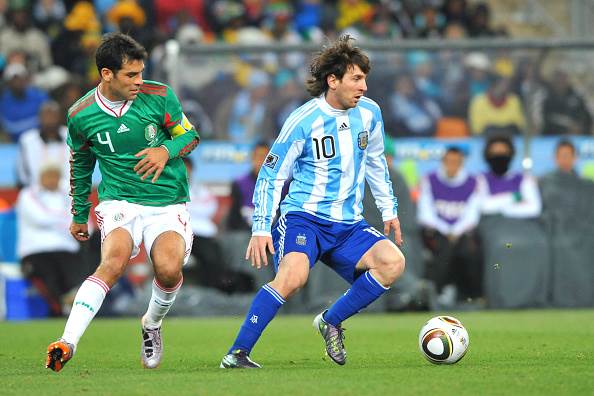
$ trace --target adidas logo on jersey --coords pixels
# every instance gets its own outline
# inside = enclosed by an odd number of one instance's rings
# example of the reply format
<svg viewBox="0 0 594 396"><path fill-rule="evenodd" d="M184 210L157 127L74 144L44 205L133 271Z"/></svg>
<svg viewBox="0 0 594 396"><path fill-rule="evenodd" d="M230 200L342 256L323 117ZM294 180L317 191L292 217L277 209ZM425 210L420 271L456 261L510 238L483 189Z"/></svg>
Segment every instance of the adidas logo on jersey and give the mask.
<svg viewBox="0 0 594 396"><path fill-rule="evenodd" d="M347 122L344 122L339 126L338 130L339 132L342 131L349 129L349 126L345 123Z"/></svg>
<svg viewBox="0 0 594 396"><path fill-rule="evenodd" d="M117 131L118 135L120 133L124 133L130 131L130 130L126 125L122 123L119 127Z"/></svg>

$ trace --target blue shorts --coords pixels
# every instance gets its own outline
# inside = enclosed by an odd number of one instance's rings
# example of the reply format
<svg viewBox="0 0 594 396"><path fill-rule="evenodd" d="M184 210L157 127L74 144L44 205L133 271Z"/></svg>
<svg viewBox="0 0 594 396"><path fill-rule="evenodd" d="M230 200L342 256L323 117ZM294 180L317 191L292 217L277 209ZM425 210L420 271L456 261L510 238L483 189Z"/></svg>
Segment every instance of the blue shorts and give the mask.
<svg viewBox="0 0 594 396"><path fill-rule="evenodd" d="M355 268L360 259L375 243L386 238L383 234L371 226L364 220L351 224L338 223L324 220L304 212L290 212L280 217L272 231L272 235L275 251L274 260L275 270L278 270L278 266L283 257L290 252L299 252L304 253L308 256L310 269L314 267L315 263L319 260L330 267L348 282L352 284L359 274L357 274Z"/></svg>

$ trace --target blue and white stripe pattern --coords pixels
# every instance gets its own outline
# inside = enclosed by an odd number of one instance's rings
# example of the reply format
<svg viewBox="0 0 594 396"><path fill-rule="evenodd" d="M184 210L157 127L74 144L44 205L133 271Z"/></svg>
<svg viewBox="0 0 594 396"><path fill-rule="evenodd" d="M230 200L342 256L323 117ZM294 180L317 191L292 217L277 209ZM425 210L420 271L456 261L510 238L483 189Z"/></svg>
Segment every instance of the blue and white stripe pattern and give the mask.
<svg viewBox="0 0 594 396"><path fill-rule="evenodd" d="M281 206L282 215L293 211L306 212L328 221L354 223L362 219L362 201L366 179L369 184L384 221L397 217L397 201L394 195L384 154L384 130L380 107L372 100L362 96L356 107L346 110L338 110L331 107L322 96L309 101L293 112L285 122L266 160L259 173L255 188L253 200L255 208L252 231L254 235L270 235L271 223L279 203L283 186L286 179L293 177L288 194Z"/></svg>
<svg viewBox="0 0 594 396"><path fill-rule="evenodd" d="M273 298L279 302L280 304L284 304L285 303L285 299L275 290L270 286L267 284L265 284L262 288L271 294Z"/></svg>

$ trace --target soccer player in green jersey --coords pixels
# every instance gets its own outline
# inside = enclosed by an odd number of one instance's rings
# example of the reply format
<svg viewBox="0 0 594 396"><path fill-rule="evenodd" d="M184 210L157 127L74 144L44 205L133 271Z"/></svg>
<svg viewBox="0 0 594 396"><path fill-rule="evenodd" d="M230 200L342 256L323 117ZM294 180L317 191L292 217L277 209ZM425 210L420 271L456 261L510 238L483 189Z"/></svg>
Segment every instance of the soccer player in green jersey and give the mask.
<svg viewBox="0 0 594 396"><path fill-rule="evenodd" d="M162 355L161 322L171 306L182 283L182 266L189 256L193 237L185 204L189 199L187 176L182 158L190 153L199 143L199 136L183 113L178 99L169 87L163 84L141 79L147 54L144 48L129 36L119 33L105 35L96 53L96 62L101 78L100 84L85 95L71 107L68 113L68 144L71 150L71 188L73 220L69 231L79 242L89 239L87 224L90 207L91 177L97 160L102 177L98 190L100 203L95 210L102 241L102 253L101 262L94 274L88 277L78 290L62 337L48 346L46 367L58 372L73 357L80 338L101 306L106 294L124 272L130 258L136 256L142 241L150 256L155 275L148 310L141 320L142 328L141 360L145 368L154 368L159 365Z"/></svg>

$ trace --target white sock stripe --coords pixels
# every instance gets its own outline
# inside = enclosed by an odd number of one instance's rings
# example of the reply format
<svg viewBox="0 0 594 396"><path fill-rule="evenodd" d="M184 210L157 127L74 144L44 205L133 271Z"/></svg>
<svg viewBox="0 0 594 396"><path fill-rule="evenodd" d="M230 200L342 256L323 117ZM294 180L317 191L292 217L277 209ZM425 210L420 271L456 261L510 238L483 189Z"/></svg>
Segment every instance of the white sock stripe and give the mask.
<svg viewBox="0 0 594 396"><path fill-rule="evenodd" d="M86 280L94 283L101 287L104 292L104 294L107 294L108 293L110 289L108 285L105 282L98 278L94 276L89 276Z"/></svg>
<svg viewBox="0 0 594 396"><path fill-rule="evenodd" d="M366 271L365 274L366 278L368 281L369 282L373 284L373 283L377 285L385 290L389 290L391 288L383 286L370 272L371 271Z"/></svg>
<svg viewBox="0 0 594 396"><path fill-rule="evenodd" d="M279 293L267 284L266 283L263 287L263 289L264 289L270 293L274 298L282 304L284 304L285 301Z"/></svg>
<svg viewBox="0 0 594 396"><path fill-rule="evenodd" d="M181 286L183 282L183 276L180 280L174 287L170 288L163 287L163 286L159 284L156 278L153 279L153 284L162 291L167 293L171 293L177 291Z"/></svg>

